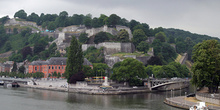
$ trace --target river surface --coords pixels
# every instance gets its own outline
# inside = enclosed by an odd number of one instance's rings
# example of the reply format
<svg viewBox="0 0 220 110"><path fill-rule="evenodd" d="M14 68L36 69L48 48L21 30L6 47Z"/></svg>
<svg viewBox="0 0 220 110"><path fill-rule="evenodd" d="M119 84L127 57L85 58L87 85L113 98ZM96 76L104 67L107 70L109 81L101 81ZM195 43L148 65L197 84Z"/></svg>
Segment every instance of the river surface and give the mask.
<svg viewBox="0 0 220 110"><path fill-rule="evenodd" d="M43 90L28 88L8 88L0 87L0 109L3 110L182 110L180 109L174 108L167 105L163 103L164 99L167 97L185 95L185 92L189 93L194 90L191 89L193 88L189 88L180 90L163 92L147 93L136 94L120 95L90 95L74 93L60 92L55 91Z"/></svg>

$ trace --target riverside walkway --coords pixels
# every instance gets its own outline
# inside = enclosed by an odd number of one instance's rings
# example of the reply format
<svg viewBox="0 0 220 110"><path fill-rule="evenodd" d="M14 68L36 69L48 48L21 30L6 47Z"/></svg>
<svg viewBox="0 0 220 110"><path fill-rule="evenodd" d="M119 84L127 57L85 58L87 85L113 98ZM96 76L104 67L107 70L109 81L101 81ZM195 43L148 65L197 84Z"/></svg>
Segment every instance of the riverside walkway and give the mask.
<svg viewBox="0 0 220 110"><path fill-rule="evenodd" d="M186 100L186 97L184 96L180 96L178 97L166 98L164 102L164 103L169 105L172 106L179 108L185 109L189 110L190 107L196 104L198 103L196 102L200 102L195 100L193 101ZM206 103L207 106L208 104L208 109L211 110L220 110L220 106L216 106L212 104Z"/></svg>

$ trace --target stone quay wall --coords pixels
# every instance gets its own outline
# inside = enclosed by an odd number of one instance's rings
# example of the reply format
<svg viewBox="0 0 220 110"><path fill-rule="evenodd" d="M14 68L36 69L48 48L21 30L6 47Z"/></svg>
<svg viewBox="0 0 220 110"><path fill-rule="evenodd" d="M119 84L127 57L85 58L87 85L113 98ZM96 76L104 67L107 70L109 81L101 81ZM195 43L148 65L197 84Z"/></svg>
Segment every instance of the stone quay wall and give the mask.
<svg viewBox="0 0 220 110"><path fill-rule="evenodd" d="M205 102L214 103L212 104L220 105L220 95L219 94L215 94L201 93L196 93L196 99L201 100Z"/></svg>

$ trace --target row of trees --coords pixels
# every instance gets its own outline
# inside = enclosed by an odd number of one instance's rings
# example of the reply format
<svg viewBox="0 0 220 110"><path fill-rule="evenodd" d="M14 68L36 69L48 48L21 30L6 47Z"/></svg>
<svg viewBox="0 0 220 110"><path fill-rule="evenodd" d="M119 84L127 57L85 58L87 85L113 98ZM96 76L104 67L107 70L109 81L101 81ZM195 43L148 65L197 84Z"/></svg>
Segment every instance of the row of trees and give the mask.
<svg viewBox="0 0 220 110"><path fill-rule="evenodd" d="M92 15L90 14L85 15L79 14L74 14L71 16L65 11L60 12L59 15L55 14L46 14L42 13L39 15L35 13L34 12L29 15L23 10L18 10L14 15L15 19L17 17L28 21L32 21L37 23L37 25L41 25L44 28L46 28L50 30L54 30L59 27L66 27L72 25L84 25L87 27L93 27L95 28L104 26L102 25L107 25L111 27L115 27L116 25L120 25L129 27L132 31L132 32L137 29L142 29L146 35L147 36L153 36L157 33L160 32L161 28L159 28L151 29L148 24L144 23L141 23L135 20L133 20L129 21L124 18L122 18L119 16L115 14L112 14L109 16L102 14L98 17L92 17Z"/></svg>
<svg viewBox="0 0 220 110"><path fill-rule="evenodd" d="M220 84L220 43L216 40L207 40L200 43L196 44L193 49L193 56L192 56L194 63L192 67L193 76L191 81L196 87L200 88L204 87L208 87L210 93L217 92Z"/></svg>

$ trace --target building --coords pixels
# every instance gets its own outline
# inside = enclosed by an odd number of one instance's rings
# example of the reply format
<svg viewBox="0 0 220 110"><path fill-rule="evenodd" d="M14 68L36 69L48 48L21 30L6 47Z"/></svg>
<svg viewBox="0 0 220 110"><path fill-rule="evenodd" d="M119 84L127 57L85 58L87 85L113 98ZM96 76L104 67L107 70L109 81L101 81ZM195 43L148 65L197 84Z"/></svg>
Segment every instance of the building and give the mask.
<svg viewBox="0 0 220 110"><path fill-rule="evenodd" d="M13 63L15 62L11 61L5 61L7 62L2 63L4 64L0 63L0 72L11 72L12 67L13 69Z"/></svg>
<svg viewBox="0 0 220 110"><path fill-rule="evenodd" d="M51 57L51 58L45 61L34 61L31 63L30 64L28 67L28 73L33 73L40 72L44 73L44 78L48 78L49 74L51 74L55 72L58 73L62 74L61 75L62 77L62 75L65 71L67 58L65 57ZM92 64L85 58L84 57L84 61L83 65L90 65L88 66L92 67Z"/></svg>

